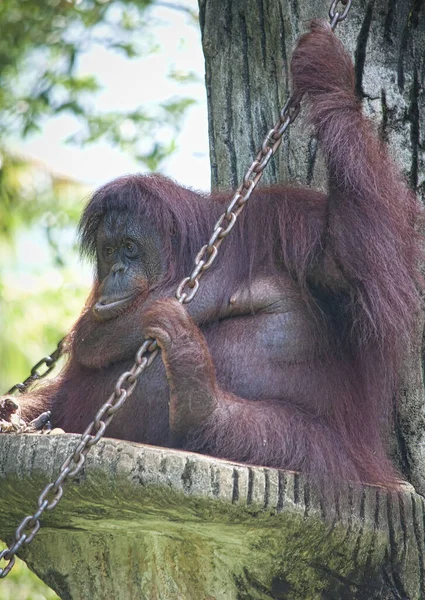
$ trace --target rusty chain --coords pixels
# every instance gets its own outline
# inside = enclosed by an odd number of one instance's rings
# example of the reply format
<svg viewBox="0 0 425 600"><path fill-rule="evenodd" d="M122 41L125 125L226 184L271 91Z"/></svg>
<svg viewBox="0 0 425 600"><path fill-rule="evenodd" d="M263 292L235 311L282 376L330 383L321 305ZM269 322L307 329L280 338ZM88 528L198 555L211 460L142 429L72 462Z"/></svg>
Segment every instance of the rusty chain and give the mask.
<svg viewBox="0 0 425 600"><path fill-rule="evenodd" d="M123 405L134 389L140 376L151 364L158 353L157 341L149 338L145 340L138 350L132 368L119 377L112 393L96 414L94 419L81 435L79 443L73 452L62 464L57 479L46 486L38 498L38 510L32 515L25 516L15 531L14 542L0 553L0 560L6 561L7 565L0 569L0 579L6 577L13 567L16 554L22 546L31 543L40 528L40 518L45 511L54 509L63 496L63 485L69 480L75 478L82 468L90 448L98 443L115 414ZM300 110L300 98L292 95L281 110L279 119L274 126L267 134L256 157L250 166L225 211L216 222L211 238L200 250L195 259L195 267L190 275L182 280L176 291L176 297L180 303L186 304L192 301L198 291L200 278L213 264L217 256L219 247L233 228L239 216L260 180L269 161L279 148L284 133L297 117ZM60 341L55 352L39 361L33 368L29 377L23 382L12 387L9 393L16 391L23 392L32 383L48 374L54 367L64 349L64 340ZM346 18L351 7L352 0L333 0L329 12L330 23L332 30ZM39 374L38 369L43 365L47 367L46 373ZM340 3L345 7L342 12L337 10Z"/></svg>

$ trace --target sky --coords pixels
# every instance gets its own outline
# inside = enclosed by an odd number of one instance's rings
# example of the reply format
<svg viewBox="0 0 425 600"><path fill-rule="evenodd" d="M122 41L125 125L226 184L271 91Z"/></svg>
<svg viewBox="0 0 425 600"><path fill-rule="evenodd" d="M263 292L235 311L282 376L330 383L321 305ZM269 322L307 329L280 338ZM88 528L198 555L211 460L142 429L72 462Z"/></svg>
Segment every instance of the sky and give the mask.
<svg viewBox="0 0 425 600"><path fill-rule="evenodd" d="M141 105L148 107L177 95L192 97L198 102L189 109L177 141L179 150L163 164L162 171L184 185L203 190L209 189L210 182L206 98L204 84L204 64L199 30L182 11L159 6L151 9L152 27L149 32L160 49L152 55L131 60L118 53L95 45L81 57L78 66L78 75L87 75L95 73L103 89L96 97L97 108L106 110L131 109ZM95 187L123 174L143 171L143 165L138 164L129 156L106 142L100 142L83 148L65 143L66 139L77 132L80 128L77 119L69 115L63 115L45 120L42 131L23 141L12 141L12 148L23 155L40 161L55 173L67 176ZM195 72L200 82L180 84L166 77L171 68L180 71ZM197 10L197 0L176 0L176 2Z"/></svg>

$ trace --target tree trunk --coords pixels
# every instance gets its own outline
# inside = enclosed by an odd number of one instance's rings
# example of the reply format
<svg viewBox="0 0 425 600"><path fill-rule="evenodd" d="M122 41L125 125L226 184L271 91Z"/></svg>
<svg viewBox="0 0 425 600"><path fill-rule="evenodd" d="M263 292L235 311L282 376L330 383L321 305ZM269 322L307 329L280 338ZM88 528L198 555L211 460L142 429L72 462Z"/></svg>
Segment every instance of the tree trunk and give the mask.
<svg viewBox="0 0 425 600"><path fill-rule="evenodd" d="M256 154L266 133L276 121L280 108L290 95L289 67L292 49L310 19L327 17L331 0L199 0L201 26L206 68L206 80L209 116L212 187L236 188ZM365 112L373 119L380 134L389 144L410 185L421 198L425 200L425 3L421 0L358 0L353 3L348 19L338 26L337 33L353 56L355 61L357 91L363 102ZM425 420L421 349L423 322L422 315L418 320L418 335L412 341L410 355L403 373L400 400L394 422L393 455L405 476L421 494L425 494ZM265 172L263 183L295 181L325 190L326 176L323 161L317 150L316 140L303 130L302 117L292 126L279 151Z"/></svg>

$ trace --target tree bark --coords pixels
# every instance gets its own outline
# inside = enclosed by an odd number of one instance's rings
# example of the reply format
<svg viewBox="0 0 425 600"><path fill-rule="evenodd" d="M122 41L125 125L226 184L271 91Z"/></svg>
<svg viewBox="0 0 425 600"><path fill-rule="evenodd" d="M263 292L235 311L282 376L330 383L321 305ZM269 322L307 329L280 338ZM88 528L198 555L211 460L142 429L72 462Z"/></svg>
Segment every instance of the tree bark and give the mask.
<svg viewBox="0 0 425 600"><path fill-rule="evenodd" d="M292 50L298 37L312 18L327 18L331 0L199 0L202 37L205 57L210 139L212 187L217 188L236 188L258 150L265 135L277 119L280 109L290 94L289 67ZM425 193L425 4L422 0L354 0L348 19L338 26L337 33L354 57L357 93L362 98L364 109L374 122L380 135L389 145L409 184L423 201ZM423 324L423 316L418 316L418 334L411 344L411 351L403 371L400 398L395 416L392 454L406 477L420 493L425 494L425 417L421 351ZM321 189L326 189L326 172L315 140L302 126L302 116L292 125L278 153L265 172L262 183L295 181Z"/></svg>

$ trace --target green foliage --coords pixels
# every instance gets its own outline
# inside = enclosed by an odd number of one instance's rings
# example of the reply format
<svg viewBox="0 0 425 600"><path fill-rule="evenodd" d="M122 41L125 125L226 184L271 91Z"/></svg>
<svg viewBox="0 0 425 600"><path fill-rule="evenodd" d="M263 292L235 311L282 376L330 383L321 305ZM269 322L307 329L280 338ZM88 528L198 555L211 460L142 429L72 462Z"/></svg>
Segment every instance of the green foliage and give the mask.
<svg viewBox="0 0 425 600"><path fill-rule="evenodd" d="M27 375L31 365L55 348L57 341L66 333L81 310L89 285L89 272L82 278L82 269L78 258L75 229L84 199L89 193L88 188L67 178L55 176L43 167L3 152L3 166L0 170L0 251L2 258L0 265L0 329L2 333L0 343L0 394Z"/></svg>
<svg viewBox="0 0 425 600"><path fill-rule="evenodd" d="M62 227L75 223L78 217L81 206L79 201L83 195L88 192L87 188L67 178L51 174L45 167L11 154L0 148L0 246L6 242L13 243L13 236L15 232L47 218L53 209L55 213L55 219L60 221Z"/></svg>
<svg viewBox="0 0 425 600"><path fill-rule="evenodd" d="M149 9L155 0L44 0L1 0L0 5L0 226L0 394L28 376L30 367L55 348L57 343L68 331L80 312L88 292L90 276L79 264L74 231L84 199L90 193L87 188L67 178L54 175L41 165L12 154L6 150L8 139L28 136L42 127L46 118L65 113L77 117L81 131L68 141L79 144L90 144L103 139L133 155L150 170L158 170L163 162L176 148L176 137L187 109L194 101L189 98L176 97L149 109L140 106L133 110L104 112L96 109L96 97L102 90L96 74L80 75L78 69L80 57L95 44L121 53L130 60L159 50L158 44L151 32ZM19 561L11 574L0 582L0 600L50 600L58 597ZM183 84L196 81L196 76L171 70L170 78ZM196 21L196 15L185 9L190 21ZM176 3L170 3L175 8L182 8Z"/></svg>
<svg viewBox="0 0 425 600"><path fill-rule="evenodd" d="M44 264L32 272L30 276L20 277L22 284L18 284L19 278L3 274L0 289L0 328L2 336L1 342L0 393L4 392L17 382L28 376L30 367L41 358L55 349L57 342L68 332L81 310L89 288L88 279L81 281L81 274L77 269L66 266L61 268L53 267L48 270Z"/></svg>
<svg viewBox="0 0 425 600"><path fill-rule="evenodd" d="M81 209L81 198L89 192L86 188L68 179L56 177L39 166L2 152L3 167L0 171L0 263L0 395L28 375L30 367L42 357L54 350L58 341L69 329L81 310L88 289L89 273L84 278L78 261L73 232L78 215ZM19 559L12 571L5 580L0 580L0 599L5 600L52 600L58 597L29 570Z"/></svg>
<svg viewBox="0 0 425 600"><path fill-rule="evenodd" d="M149 112L140 107L135 110L115 112L102 112L96 109L95 98L101 87L95 75L78 75L79 58L95 44L121 53L130 59L158 51L158 44L151 32L151 18L148 9L154 2L150 0L123 0L111 2L107 0L83 0L77 3L66 0L3 0L0 4L0 77L2 84L0 91L0 141L9 135L24 136L39 130L44 118L66 112L76 116L80 122L82 133L72 137L70 141L85 144L104 138L130 152L151 168L158 169L161 161L175 149L168 139L162 141L164 124L174 138L186 109L193 102L188 98L176 100L177 108L171 117L167 103L158 105L157 109ZM122 135L120 124L124 122L133 124L133 135L129 138ZM183 83L193 81L193 76L180 73L172 78ZM141 151L138 141L149 136L153 146ZM196 17L187 9L188 17L193 21Z"/></svg>
<svg viewBox="0 0 425 600"><path fill-rule="evenodd" d="M106 115L86 115L86 131L75 135L69 140L75 143L86 144L95 142L102 138L130 153L134 154L138 161L145 164L150 171L157 171L164 160L175 151L176 147L175 137L180 129L181 122L188 107L196 102L189 98L174 98L157 106L155 112L151 113L141 108L127 113L124 120L121 113L111 112ZM148 148L144 149L139 148L142 139L149 140ZM171 136L171 140L165 140Z"/></svg>
<svg viewBox="0 0 425 600"><path fill-rule="evenodd" d="M33 572L28 569L23 561L17 559L16 564L6 579L0 581L0 596L1 600L57 600L59 597L38 578ZM0 541L0 551L4 546Z"/></svg>
<svg viewBox="0 0 425 600"><path fill-rule="evenodd" d="M200 81L199 75L196 73L191 71L189 72L179 70L172 68L168 75L170 78L180 83L196 83Z"/></svg>

